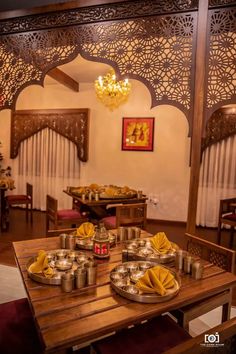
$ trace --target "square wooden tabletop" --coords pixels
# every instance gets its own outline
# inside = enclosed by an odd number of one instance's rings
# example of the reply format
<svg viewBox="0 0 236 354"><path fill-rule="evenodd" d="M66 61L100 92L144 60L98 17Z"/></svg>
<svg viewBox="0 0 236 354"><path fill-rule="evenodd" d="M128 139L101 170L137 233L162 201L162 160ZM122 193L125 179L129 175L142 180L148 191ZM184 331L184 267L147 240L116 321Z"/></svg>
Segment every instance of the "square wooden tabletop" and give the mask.
<svg viewBox="0 0 236 354"><path fill-rule="evenodd" d="M76 289L69 293L63 293L60 286L46 285L36 282L29 278L26 267L27 262L42 249L48 251L60 248L59 237L51 237L13 243L17 263L22 277L39 333L45 346L45 353L51 353L93 340L117 330L145 319L160 315L171 310L180 308L184 305L192 304L198 301L232 288L236 283L236 276L218 267L204 261L204 271L202 280L195 280L188 275L181 274L181 287L179 293L172 299L164 302L153 304L138 303L127 299L119 295L111 288L109 278L110 271L122 261L122 245L118 245L111 250L110 260L98 260L98 273L96 285L84 288L80 290ZM142 231L142 237L147 237L147 233ZM91 251L87 251L91 256Z"/></svg>

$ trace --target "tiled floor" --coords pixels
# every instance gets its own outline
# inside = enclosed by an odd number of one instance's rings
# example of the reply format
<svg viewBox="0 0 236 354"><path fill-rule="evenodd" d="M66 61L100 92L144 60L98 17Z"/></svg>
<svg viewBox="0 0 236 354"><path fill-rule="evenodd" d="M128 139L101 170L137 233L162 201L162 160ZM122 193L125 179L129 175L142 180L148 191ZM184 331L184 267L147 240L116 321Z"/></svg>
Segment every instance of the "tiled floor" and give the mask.
<svg viewBox="0 0 236 354"><path fill-rule="evenodd" d="M1 283L0 292L0 303L4 303L5 302L14 300L19 298L26 297L26 293L24 289L20 274L17 268L3 265L0 265L0 285Z"/></svg>
<svg viewBox="0 0 236 354"><path fill-rule="evenodd" d="M0 265L0 285L1 283L0 292L0 303L2 303L24 297L26 297L26 295L19 272L17 268L8 266ZM221 308L218 308L190 322L190 333L193 337L219 324L221 320ZM236 309L234 306L231 311L231 317L236 317Z"/></svg>

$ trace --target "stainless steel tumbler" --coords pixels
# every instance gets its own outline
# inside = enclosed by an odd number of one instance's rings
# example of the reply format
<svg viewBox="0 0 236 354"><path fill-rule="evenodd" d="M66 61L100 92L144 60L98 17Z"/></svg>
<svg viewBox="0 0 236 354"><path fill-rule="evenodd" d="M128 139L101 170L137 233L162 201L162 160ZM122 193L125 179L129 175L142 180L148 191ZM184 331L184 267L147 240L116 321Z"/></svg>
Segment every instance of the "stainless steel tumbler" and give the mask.
<svg viewBox="0 0 236 354"><path fill-rule="evenodd" d="M187 255L187 252L183 250L180 250L176 251L175 261L175 265L176 269L182 271L184 267L184 257L188 256Z"/></svg>
<svg viewBox="0 0 236 354"><path fill-rule="evenodd" d="M87 277L87 285L92 285L96 284L97 272L97 266L95 265L91 266L86 267Z"/></svg>
<svg viewBox="0 0 236 354"><path fill-rule="evenodd" d="M194 262L192 265L192 277L197 280L202 278L203 274L203 272L204 268L202 263L200 262Z"/></svg>
<svg viewBox="0 0 236 354"><path fill-rule="evenodd" d="M118 226L117 234L118 240L121 242L125 241L127 238L127 229L125 227L121 226L119 228Z"/></svg>
<svg viewBox="0 0 236 354"><path fill-rule="evenodd" d="M66 235L65 244L65 248L68 249L74 250L75 248L76 243L75 242L75 237L72 235Z"/></svg>
<svg viewBox="0 0 236 354"><path fill-rule="evenodd" d="M133 227L134 233L134 237L135 239L140 238L141 234L141 229L138 227Z"/></svg>
<svg viewBox="0 0 236 354"><path fill-rule="evenodd" d="M86 269L84 268L78 268L76 272L75 273L75 285L77 289L79 289L85 287L86 283Z"/></svg>
<svg viewBox="0 0 236 354"><path fill-rule="evenodd" d="M128 227L127 230L127 239L130 240L135 238L135 232L133 227Z"/></svg>
<svg viewBox="0 0 236 354"><path fill-rule="evenodd" d="M66 247L66 240L67 234L64 233L59 235L60 241L60 247L63 249L67 248Z"/></svg>
<svg viewBox="0 0 236 354"><path fill-rule="evenodd" d="M192 270L193 257L189 256L185 256L187 257L184 257L184 272L188 274L190 274Z"/></svg>
<svg viewBox="0 0 236 354"><path fill-rule="evenodd" d="M69 273L66 273L61 276L61 287L64 292L71 292L74 288L74 284L75 276L73 274Z"/></svg>

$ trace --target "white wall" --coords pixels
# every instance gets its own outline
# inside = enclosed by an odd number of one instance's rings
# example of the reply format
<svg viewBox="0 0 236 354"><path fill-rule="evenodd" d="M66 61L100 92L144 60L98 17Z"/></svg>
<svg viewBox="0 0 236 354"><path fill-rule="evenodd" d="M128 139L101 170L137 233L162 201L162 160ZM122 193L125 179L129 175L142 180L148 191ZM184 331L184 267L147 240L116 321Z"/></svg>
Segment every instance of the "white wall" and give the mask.
<svg viewBox="0 0 236 354"><path fill-rule="evenodd" d="M39 86L29 86L20 95L17 101L16 109L85 108L90 108L89 160L87 163L81 163L81 176L78 185L94 183L124 185L143 190L145 194L157 196L158 204L149 203L148 216L152 218L160 219L186 221L190 170L189 163L190 140L188 136L188 122L183 113L175 107L163 105L150 109L151 103L151 97L146 87L140 82L132 80L132 92L127 103L112 112L97 101L92 84L80 84L80 92L76 93L58 84L48 84L43 88ZM154 152L121 151L122 117L155 117ZM3 144L2 152L6 157L10 156L10 110L2 110L0 114L0 140ZM6 158L5 165L12 163Z"/></svg>

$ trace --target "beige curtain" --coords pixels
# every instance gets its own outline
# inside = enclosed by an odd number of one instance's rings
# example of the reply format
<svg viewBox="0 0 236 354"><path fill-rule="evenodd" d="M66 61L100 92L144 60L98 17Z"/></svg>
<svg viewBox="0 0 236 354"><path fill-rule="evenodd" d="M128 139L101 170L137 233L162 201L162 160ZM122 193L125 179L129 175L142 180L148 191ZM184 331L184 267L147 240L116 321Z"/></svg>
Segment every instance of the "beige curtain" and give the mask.
<svg viewBox="0 0 236 354"><path fill-rule="evenodd" d="M13 160L12 175L15 181L16 190L12 193L25 193L26 189L26 182L33 183L33 207L40 210L45 210L46 206L46 193L58 199L60 209L72 208L72 199L62 192L68 186L79 186L80 164L77 155L77 150L75 145L67 139L50 129L46 128L21 143L18 156Z"/></svg>
<svg viewBox="0 0 236 354"><path fill-rule="evenodd" d="M211 146L206 149L203 154L200 172L199 190L198 197L197 225L212 227L216 227L218 223L219 203L220 199L223 199L232 197L236 197L236 134Z"/></svg>

